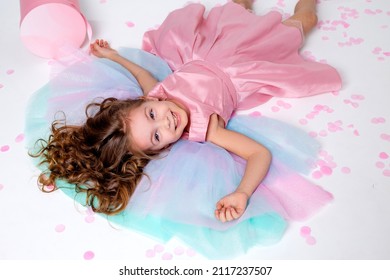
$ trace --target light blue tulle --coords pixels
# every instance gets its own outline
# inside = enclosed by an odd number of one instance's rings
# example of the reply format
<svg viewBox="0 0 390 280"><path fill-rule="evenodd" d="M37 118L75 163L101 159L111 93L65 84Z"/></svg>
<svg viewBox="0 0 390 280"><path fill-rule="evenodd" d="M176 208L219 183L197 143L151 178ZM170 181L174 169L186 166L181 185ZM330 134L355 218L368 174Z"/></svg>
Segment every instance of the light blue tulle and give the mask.
<svg viewBox="0 0 390 280"><path fill-rule="evenodd" d="M227 128L244 134L258 141L269 148L273 155L273 163L266 180L259 187L251 198L246 212L240 219L230 223L222 223L214 218L214 210L216 202L225 195L233 191L239 183L246 163L217 146L209 143L197 143L181 140L173 146L168 153L149 163L145 170L149 178L143 177L125 211L115 216L104 216L111 222L121 227L131 229L165 242L175 237L180 239L207 257L219 259L231 258L241 254L258 245L267 245L277 242L282 237L287 226L287 220L304 218L309 216L331 199L331 195L302 178L298 173L308 173L314 162L319 148L318 143L304 132L290 125L264 117L234 116L228 124ZM25 132L29 151L36 151L35 143L39 138L47 139L50 133L50 125L55 118L65 118L68 124L81 124L85 119L85 106L94 100L110 97L125 98L136 98L143 95L138 84L132 75L122 67L110 61L87 58L67 68L32 96L27 110ZM120 54L149 70L160 81L172 72L164 61L148 53L133 49L122 49ZM57 180L57 186L66 194L84 206L86 201L84 193L76 193L74 186L63 180ZM40 166L41 171L46 171L47 166Z"/></svg>

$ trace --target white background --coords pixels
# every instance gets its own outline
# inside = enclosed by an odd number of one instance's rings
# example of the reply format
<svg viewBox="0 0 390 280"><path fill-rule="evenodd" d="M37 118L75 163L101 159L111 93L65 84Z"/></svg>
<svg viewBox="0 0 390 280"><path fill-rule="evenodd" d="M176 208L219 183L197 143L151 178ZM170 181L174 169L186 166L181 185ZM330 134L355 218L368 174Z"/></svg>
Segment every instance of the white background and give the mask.
<svg viewBox="0 0 390 280"><path fill-rule="evenodd" d="M333 167L331 175L325 175L320 178L308 177L334 194L334 202L310 220L300 223L291 224L284 237L278 244L263 248L255 248L239 259L264 259L273 260L390 259L390 159L384 156L390 153L390 2L382 0L320 0L318 6L319 26L307 39L302 51L305 56L319 60L324 60L338 69L343 79L343 89L339 92L297 100L275 99L256 109L262 114L294 124L311 133L316 134L323 146L322 159ZM139 233L116 228L101 217L78 205L62 193L44 194L38 190L36 183L38 171L30 162L23 141L25 110L29 97L49 80L49 60L34 56L22 44L19 37L19 1L7 0L0 3L0 224L0 260L158 260L204 260L203 256L192 250L178 240L163 244ZM105 38L115 47L125 46L140 47L143 33L161 23L169 12L186 4L186 0L81 0L81 9L92 26L94 38ZM274 8L289 15L296 1L259 0L255 2L255 13L262 14ZM310 116L316 105L327 106L329 110ZM225 0L202 0L208 8L221 3ZM302 227L310 228L309 238L301 234Z"/></svg>

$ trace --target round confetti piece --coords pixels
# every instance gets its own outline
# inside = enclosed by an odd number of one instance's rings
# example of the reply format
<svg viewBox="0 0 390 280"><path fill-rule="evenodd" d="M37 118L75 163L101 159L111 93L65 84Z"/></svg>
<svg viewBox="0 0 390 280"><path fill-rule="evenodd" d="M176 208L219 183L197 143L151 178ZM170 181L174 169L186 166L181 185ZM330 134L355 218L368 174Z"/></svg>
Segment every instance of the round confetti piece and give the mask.
<svg viewBox="0 0 390 280"><path fill-rule="evenodd" d="M302 228L301 226L300 232L301 236L305 237L310 235L311 231L311 228L307 226L303 226Z"/></svg>
<svg viewBox="0 0 390 280"><path fill-rule="evenodd" d="M85 219L85 222L90 223L94 222L95 219L94 216L88 215L90 216L85 217L84 221Z"/></svg>
<svg viewBox="0 0 390 280"><path fill-rule="evenodd" d="M386 166L385 165L383 162L377 161L379 162L375 162L377 163L375 164L377 168L382 169Z"/></svg>
<svg viewBox="0 0 390 280"><path fill-rule="evenodd" d="M174 252L176 255L180 255L184 254L185 251L184 248L179 246L180 247L176 247L174 250Z"/></svg>
<svg viewBox="0 0 390 280"><path fill-rule="evenodd" d="M7 152L10 148L10 146L9 145L5 145L1 147L0 150L2 152Z"/></svg>
<svg viewBox="0 0 390 280"><path fill-rule="evenodd" d="M147 258L151 258L155 257L155 251L151 249L148 249L145 254Z"/></svg>
<svg viewBox="0 0 390 280"><path fill-rule="evenodd" d="M163 259L161 260L169 260L173 259L173 255L170 253L167 252L163 254L161 258Z"/></svg>
<svg viewBox="0 0 390 280"><path fill-rule="evenodd" d="M306 243L309 245L315 245L316 243L316 239L312 236L307 236L306 239Z"/></svg>
<svg viewBox="0 0 390 280"><path fill-rule="evenodd" d="M318 171L314 171L312 174L312 177L316 179L320 179L323 175L322 172Z"/></svg>
<svg viewBox="0 0 390 280"><path fill-rule="evenodd" d="M15 142L17 142L18 143L23 141L24 139L24 134L22 134L24 133L20 134L15 138Z"/></svg>
<svg viewBox="0 0 390 280"><path fill-rule="evenodd" d="M56 232L60 233L64 231L65 229L65 225L61 224L57 224L59 225L56 225L55 230Z"/></svg>
<svg viewBox="0 0 390 280"><path fill-rule="evenodd" d="M342 167L341 170L342 173L347 174L351 173L351 169L348 167Z"/></svg>
<svg viewBox="0 0 390 280"><path fill-rule="evenodd" d="M308 121L305 119L300 119L299 122L300 124L304 125L308 124Z"/></svg>
<svg viewBox="0 0 390 280"><path fill-rule="evenodd" d="M95 254L91 251L86 251L84 254L84 259L86 260L90 260L94 258Z"/></svg>
<svg viewBox="0 0 390 280"><path fill-rule="evenodd" d="M160 253L164 251L164 246L160 244L158 244L154 246L154 248L155 252Z"/></svg>
<svg viewBox="0 0 390 280"><path fill-rule="evenodd" d="M387 169L383 171L383 175L387 177L390 177L390 170Z"/></svg>
<svg viewBox="0 0 390 280"><path fill-rule="evenodd" d="M259 111L255 111L251 113L250 112L250 116L257 117L263 116L262 115Z"/></svg>
<svg viewBox="0 0 390 280"><path fill-rule="evenodd" d="M4 185L0 184L0 192L3 188L4 190Z"/></svg>
<svg viewBox="0 0 390 280"><path fill-rule="evenodd" d="M389 155L385 152L381 152L379 155L379 156L381 159L385 159L389 158Z"/></svg>
<svg viewBox="0 0 390 280"><path fill-rule="evenodd" d="M129 21L127 21L126 24L129 28L130 26L130 28L135 26L135 24L133 22Z"/></svg>
<svg viewBox="0 0 390 280"><path fill-rule="evenodd" d="M332 168L331 168L328 166L324 165L320 167L320 170L322 174L327 175L331 175L333 171Z"/></svg>
<svg viewBox="0 0 390 280"><path fill-rule="evenodd" d="M326 161L325 161L321 159L318 159L320 160L316 160L318 161L316 162L318 166L325 166L326 165Z"/></svg>
<svg viewBox="0 0 390 280"><path fill-rule="evenodd" d="M187 256L192 257L194 257L196 255L196 251L192 250L194 249L189 248L186 252Z"/></svg>
<svg viewBox="0 0 390 280"><path fill-rule="evenodd" d="M326 131L325 130L321 130L319 133L320 136L322 137L326 137L328 135Z"/></svg>
<svg viewBox="0 0 390 280"><path fill-rule="evenodd" d="M317 137L318 135L316 132L312 131L310 133L309 131L309 136L313 138Z"/></svg>

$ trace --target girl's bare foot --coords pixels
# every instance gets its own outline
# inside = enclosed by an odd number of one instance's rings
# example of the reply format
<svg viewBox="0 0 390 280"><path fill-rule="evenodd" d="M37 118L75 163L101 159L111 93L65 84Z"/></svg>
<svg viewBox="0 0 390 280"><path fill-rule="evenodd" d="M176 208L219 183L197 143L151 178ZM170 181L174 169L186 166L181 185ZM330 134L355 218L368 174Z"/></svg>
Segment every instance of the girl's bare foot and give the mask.
<svg viewBox="0 0 390 280"><path fill-rule="evenodd" d="M316 0L299 0L296 5L294 10L294 14L288 19L284 22L289 25L291 21L300 21L302 24L304 34L306 34L310 32L316 25L318 20L317 18L316 11Z"/></svg>

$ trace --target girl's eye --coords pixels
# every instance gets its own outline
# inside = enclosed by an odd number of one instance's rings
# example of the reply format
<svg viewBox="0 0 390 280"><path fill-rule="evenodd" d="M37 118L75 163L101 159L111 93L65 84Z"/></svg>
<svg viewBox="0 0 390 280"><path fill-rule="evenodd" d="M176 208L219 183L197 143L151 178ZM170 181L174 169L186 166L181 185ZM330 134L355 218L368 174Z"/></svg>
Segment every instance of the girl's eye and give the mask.
<svg viewBox="0 0 390 280"><path fill-rule="evenodd" d="M158 133L159 132L155 132L154 136L156 141L159 142L160 141L160 137Z"/></svg>
<svg viewBox="0 0 390 280"><path fill-rule="evenodd" d="M154 114L153 110L151 110L149 116L150 114L150 118L153 120L155 120L155 112Z"/></svg>

